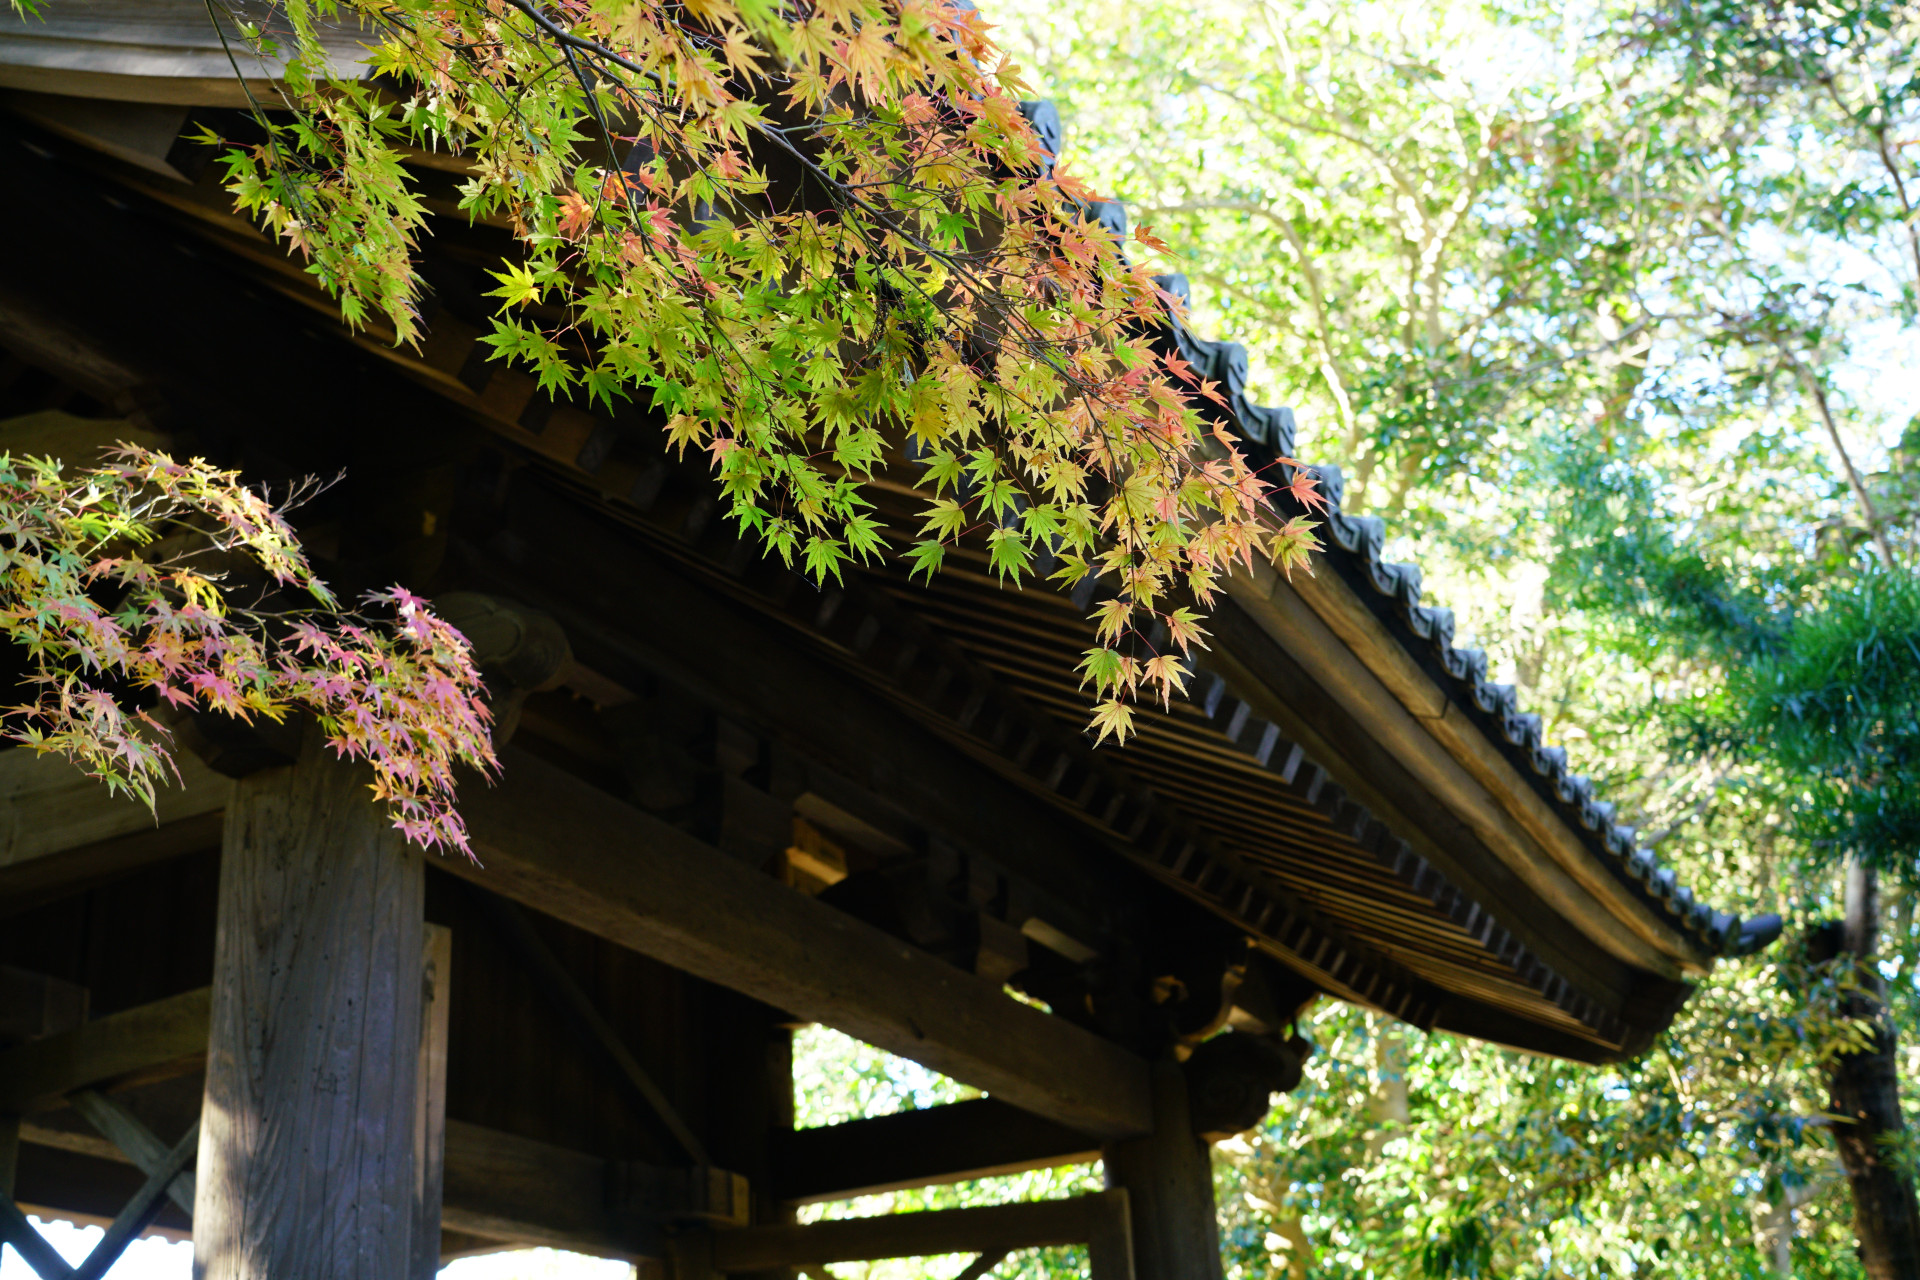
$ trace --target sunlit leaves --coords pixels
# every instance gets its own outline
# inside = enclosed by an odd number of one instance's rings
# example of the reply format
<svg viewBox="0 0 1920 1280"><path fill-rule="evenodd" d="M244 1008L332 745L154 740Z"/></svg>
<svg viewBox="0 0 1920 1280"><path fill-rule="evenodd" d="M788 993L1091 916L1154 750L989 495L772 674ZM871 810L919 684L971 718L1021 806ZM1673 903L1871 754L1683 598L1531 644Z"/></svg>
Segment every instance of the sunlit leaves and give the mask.
<svg viewBox="0 0 1920 1280"><path fill-rule="evenodd" d="M397 587L367 595L361 613L344 611L312 569L282 513L229 472L123 444L108 465L67 474L52 460L0 456L0 633L27 653L33 700L0 713L7 734L37 751L60 754L107 784L151 806L173 768L163 714L177 709L280 722L296 712L312 713L332 750L372 766L374 799L385 803L398 830L419 846L468 849L465 827L453 805L455 765L495 768L487 710L465 640L416 597Z"/></svg>
<svg viewBox="0 0 1920 1280"><path fill-rule="evenodd" d="M971 540L994 575L1016 585L1058 561L1107 580L1100 627L1124 674L1096 680L1096 736L1126 736L1131 715L1115 708L1140 690L1149 635L1196 585L1204 605L1217 577L1270 548L1282 564L1304 563L1302 532L1286 532L1231 437L1206 434L1179 384L1219 401L1217 390L1150 349L1145 331L1167 319L1159 289L1090 213L1091 189L1053 167L1019 108L1020 77L989 43L979 14L950 0L817 0L788 7L701 0L688 21L636 0L600 0L552 10L530 1L354 0L347 7L383 37L374 62L409 97L397 107L364 86L327 84L311 11L293 8L292 123L260 122L270 141L228 155L234 197L311 262L353 321L386 323L397 342L416 340L414 246L425 217L403 161L409 146L447 150L468 160L460 211L514 228L519 252L494 270L492 352L532 371L544 392L608 404L630 398L661 414L669 448L707 452L731 517L770 552L822 581L899 552L916 576L937 572L952 547ZM927 496L916 540L896 553L864 487L896 466ZM767 175L775 165L806 180L770 201ZM1179 684L1163 663L1146 681L1163 698Z"/></svg>

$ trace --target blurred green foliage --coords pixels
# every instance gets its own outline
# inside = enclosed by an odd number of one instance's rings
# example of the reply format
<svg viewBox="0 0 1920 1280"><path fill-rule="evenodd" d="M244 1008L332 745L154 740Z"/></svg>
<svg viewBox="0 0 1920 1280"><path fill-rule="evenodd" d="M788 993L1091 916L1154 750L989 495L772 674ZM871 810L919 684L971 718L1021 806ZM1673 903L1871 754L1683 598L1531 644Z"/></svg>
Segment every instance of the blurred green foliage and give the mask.
<svg viewBox="0 0 1920 1280"><path fill-rule="evenodd" d="M1719 908L1786 915L1786 936L1761 958L1720 963L1649 1053L1617 1067L1580 1067L1403 1029L1349 1007L1317 1009L1307 1082L1258 1129L1215 1149L1229 1274L1253 1277L1859 1277L1851 1205L1830 1137L1822 1062L1865 1041L1861 1023L1839 1015L1847 979L1804 958L1808 925L1836 914L1840 856L1865 853L1887 872L1881 958L1905 1081L1920 1067L1917 703L1920 699L1920 333L1917 5L1661 0L1580 3L1273 0L995 0L1004 42L1064 112L1068 163L1173 246L1163 265L1194 280L1194 329L1248 345L1255 398L1299 409L1304 457L1345 467L1349 508L1389 517L1389 554L1417 561L1460 625L1665 863ZM888 1274L950 1276L959 1261Z"/></svg>

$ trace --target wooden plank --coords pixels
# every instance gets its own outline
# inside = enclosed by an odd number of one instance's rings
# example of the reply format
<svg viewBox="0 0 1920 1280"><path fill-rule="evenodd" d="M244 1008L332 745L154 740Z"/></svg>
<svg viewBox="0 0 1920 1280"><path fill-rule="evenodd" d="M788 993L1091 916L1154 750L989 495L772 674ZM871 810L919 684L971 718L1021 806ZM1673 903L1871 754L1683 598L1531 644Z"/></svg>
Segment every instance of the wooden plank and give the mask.
<svg viewBox="0 0 1920 1280"><path fill-rule="evenodd" d="M214 773L189 752L180 752L176 760L182 775L181 785L160 788L152 812L134 798L110 795L105 786L60 757L17 747L0 752L0 869L8 869L112 838L135 834L222 809L232 794L233 781Z"/></svg>
<svg viewBox="0 0 1920 1280"><path fill-rule="evenodd" d="M452 935L447 927L429 923L424 926L422 957L422 998L421 1035L418 1059L418 1104L415 1120L413 1169L412 1280L432 1280L441 1267L444 1184Z"/></svg>
<svg viewBox="0 0 1920 1280"><path fill-rule="evenodd" d="M1104 1159L1109 1185L1124 1188L1130 1193L1132 1256L1138 1280L1220 1280L1223 1275L1211 1164L1205 1143L1195 1135L1190 1116L1184 1072L1169 1059L1154 1063L1152 1077L1154 1128L1150 1135L1108 1145Z"/></svg>
<svg viewBox="0 0 1920 1280"><path fill-rule="evenodd" d="M442 1226L450 1231L531 1245L541 1245L601 1256L636 1259L662 1255L658 1224L624 1221L608 1206L608 1160L456 1120L446 1123L446 1167Z"/></svg>
<svg viewBox="0 0 1920 1280"><path fill-rule="evenodd" d="M18 747L0 752L0 917L88 888L151 863L217 846L220 838L220 814L232 791L232 781L211 771L190 753L179 753L182 784L161 789L153 812L130 798L110 795L104 786L63 759Z"/></svg>
<svg viewBox="0 0 1920 1280"><path fill-rule="evenodd" d="M79 1088L123 1083L132 1078L152 1079L195 1069L206 1056L211 989L202 988L91 1021L69 1032L32 1042L0 1054L0 1113L26 1114L63 1104L66 1095Z"/></svg>
<svg viewBox="0 0 1920 1280"><path fill-rule="evenodd" d="M1099 1159L1099 1143L1082 1132L1032 1116L996 1098L985 1098L831 1125L783 1132L776 1135L774 1197L784 1201L802 1203L840 1199L886 1191L994 1176Z"/></svg>
<svg viewBox="0 0 1920 1280"><path fill-rule="evenodd" d="M1012 1000L1000 988L746 867L686 833L530 755L508 749L499 785L466 787L460 798L480 864L447 858L445 869L598 935L811 1021L818 1021L975 1086L1028 1111L1101 1137L1129 1136L1151 1128L1146 1065L1138 1056L1075 1025Z"/></svg>
<svg viewBox="0 0 1920 1280"><path fill-rule="evenodd" d="M890 1214L801 1225L762 1226L712 1235L712 1267L722 1273L954 1253L978 1253L1099 1242L1103 1261L1111 1262L1116 1225L1126 1222L1128 1192L1114 1189L1081 1197L960 1209ZM1096 1274L1119 1275L1117 1271L1095 1266Z"/></svg>
<svg viewBox="0 0 1920 1280"><path fill-rule="evenodd" d="M195 1275L210 1280L392 1280L410 1265L421 1038L424 866L367 796L368 773L324 754L318 733L309 733L296 765L255 774L237 786L224 833L206 1090L195 1209Z"/></svg>

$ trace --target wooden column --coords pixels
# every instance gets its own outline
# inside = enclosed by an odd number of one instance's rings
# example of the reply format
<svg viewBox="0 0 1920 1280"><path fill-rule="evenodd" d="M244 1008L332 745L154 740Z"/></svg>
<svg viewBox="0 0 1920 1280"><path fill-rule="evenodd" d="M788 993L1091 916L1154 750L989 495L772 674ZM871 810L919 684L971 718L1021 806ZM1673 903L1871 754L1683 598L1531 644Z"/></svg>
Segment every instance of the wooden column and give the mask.
<svg viewBox="0 0 1920 1280"><path fill-rule="evenodd" d="M12 1200L17 1174L21 1122L19 1116L0 1113L0 1198Z"/></svg>
<svg viewBox="0 0 1920 1280"><path fill-rule="evenodd" d="M417 1198L426 1192L416 1173L422 1134L424 867L370 798L368 772L338 762L310 733L297 764L253 775L238 785L225 822L207 1074L194 1218L196 1280L393 1280L412 1272Z"/></svg>
<svg viewBox="0 0 1920 1280"><path fill-rule="evenodd" d="M415 1111L411 1280L433 1280L440 1268L442 1238L441 1223L445 1178L447 1072L449 1041L450 983L452 968L452 931L442 925L426 924L423 948L421 1039L418 1060L419 1102Z"/></svg>
<svg viewBox="0 0 1920 1280"><path fill-rule="evenodd" d="M1184 1076L1175 1062L1159 1061L1151 1069L1153 1131L1146 1136L1109 1143L1102 1153L1108 1185L1129 1192L1136 1280L1220 1280L1223 1274L1208 1145L1193 1132Z"/></svg>

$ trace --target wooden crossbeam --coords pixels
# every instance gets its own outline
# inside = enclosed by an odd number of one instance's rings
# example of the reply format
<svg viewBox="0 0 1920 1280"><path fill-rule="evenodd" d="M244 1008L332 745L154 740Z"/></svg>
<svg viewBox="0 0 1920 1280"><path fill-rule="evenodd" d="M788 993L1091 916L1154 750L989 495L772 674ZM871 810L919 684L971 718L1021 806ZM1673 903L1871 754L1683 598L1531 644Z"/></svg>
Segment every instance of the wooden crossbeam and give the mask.
<svg viewBox="0 0 1920 1280"><path fill-rule="evenodd" d="M441 1224L446 1230L529 1245L543 1245L603 1256L634 1258L659 1255L659 1225L623 1219L608 1206L609 1162L599 1157L449 1119L446 1131L446 1156Z"/></svg>
<svg viewBox="0 0 1920 1280"><path fill-rule="evenodd" d="M508 749L498 785L464 787L461 800L479 863L447 858L444 869L598 935L808 1020L818 1021L989 1092L1013 1105L1100 1137L1131 1136L1152 1128L1146 1064L1142 1058L1072 1023L1016 1002L997 987L753 870L678 829L532 756Z"/></svg>
<svg viewBox="0 0 1920 1280"><path fill-rule="evenodd" d="M195 1069L206 1057L210 1011L210 989L202 988L91 1021L71 1031L32 1042L0 1053L0 1113L27 1114L61 1105L74 1090L136 1079L157 1079Z"/></svg>
<svg viewBox="0 0 1920 1280"><path fill-rule="evenodd" d="M512 753L500 786L468 788L462 800L485 869L451 858L442 865L493 890L690 972L943 1071L1028 1111L1097 1137L1130 1136L1148 1128L1144 1061L1085 1030L1008 999L994 984L968 974L753 871L679 830L531 756ZM0 1112L25 1113L58 1105L67 1093L145 1071L186 1070L205 1058L208 993L202 990L115 1015L0 1055ZM200 794L205 803L228 795L225 787Z"/></svg>
<svg viewBox="0 0 1920 1280"><path fill-rule="evenodd" d="M219 845L219 815L232 791L231 780L214 773L188 752L177 753L181 784L160 788L153 812L131 798L110 796L102 785L62 758L17 747L0 752L0 915L8 914L143 865Z"/></svg>
<svg viewBox="0 0 1920 1280"><path fill-rule="evenodd" d="M441 1226L457 1235L518 1245L555 1247L593 1255L636 1259L662 1255L661 1229L665 1223L736 1221L743 1219L748 1191L741 1176L716 1169L659 1168L604 1158L458 1120L447 1120ZM28 1124L21 1135L27 1143L50 1146L117 1163L135 1163L127 1152L100 1137ZM193 1177L183 1172L173 1186Z"/></svg>
<svg viewBox="0 0 1920 1280"><path fill-rule="evenodd" d="M1093 1280L1131 1280L1133 1269L1127 1192L1118 1189L1074 1198L972 1208L881 1215L803 1225L765 1226L712 1234L711 1265L719 1273L761 1271L775 1268L956 1253L995 1253L1027 1248L1080 1244L1088 1245Z"/></svg>
<svg viewBox="0 0 1920 1280"><path fill-rule="evenodd" d="M985 1098L825 1126L787 1131L776 1134L774 1196L784 1201L803 1203L847 1198L884 1191L980 1178L1098 1159L1101 1144L1079 1131L1035 1117L996 1098Z"/></svg>

